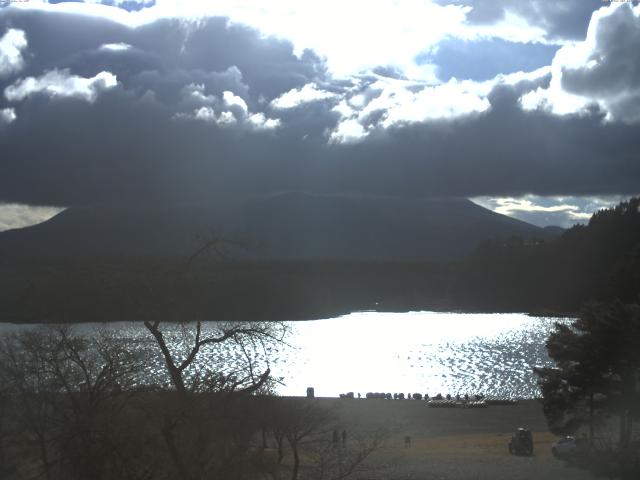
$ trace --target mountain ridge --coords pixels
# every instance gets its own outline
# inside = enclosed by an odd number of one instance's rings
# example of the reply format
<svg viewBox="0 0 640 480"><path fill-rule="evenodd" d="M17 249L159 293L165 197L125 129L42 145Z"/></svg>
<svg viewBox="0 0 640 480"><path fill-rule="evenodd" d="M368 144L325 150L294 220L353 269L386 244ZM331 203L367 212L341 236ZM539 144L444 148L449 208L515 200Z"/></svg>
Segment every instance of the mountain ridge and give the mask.
<svg viewBox="0 0 640 480"><path fill-rule="evenodd" d="M320 195L297 192L286 192L252 199L233 204L210 207L197 206L151 207L84 207L67 209L41 224L0 233L0 254L24 256L185 256L196 250L204 237L216 233L232 239L246 239L251 246L247 249L232 249L230 254L239 259L297 260L416 261L447 261L463 258L484 240L514 236L529 238L547 238L558 233L558 229L546 229L490 211L466 199L446 198L410 199L353 195Z"/></svg>

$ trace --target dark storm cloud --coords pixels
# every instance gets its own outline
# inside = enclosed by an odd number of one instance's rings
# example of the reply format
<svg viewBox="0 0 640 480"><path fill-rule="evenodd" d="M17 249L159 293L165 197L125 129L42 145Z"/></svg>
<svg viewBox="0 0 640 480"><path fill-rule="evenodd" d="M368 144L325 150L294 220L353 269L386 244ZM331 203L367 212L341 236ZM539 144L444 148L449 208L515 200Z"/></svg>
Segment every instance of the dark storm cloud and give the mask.
<svg viewBox="0 0 640 480"><path fill-rule="evenodd" d="M396 195L424 196L430 194L472 196L476 195L517 196L530 191L542 195L554 195L563 192L581 195L611 192L635 192L640 174L640 165L634 153L640 146L637 127L604 125L598 117L560 117L539 113L525 113L519 108L518 97L532 85L499 86L490 94L491 110L486 114L461 120L409 125L389 129L361 143L332 151L331 168L318 169L316 179L324 175L324 184L335 186L337 190L359 187L360 191Z"/></svg>
<svg viewBox="0 0 640 480"><path fill-rule="evenodd" d="M516 195L524 192L585 194L636 191L640 168L632 153L640 149L640 137L635 127L603 126L597 118L570 119L521 112L517 104L517 96L511 88L495 90L490 114L450 124L435 123L394 128L354 145L328 145L320 138L300 138L288 132L231 132L195 120L171 121L170 111L152 99L137 99L119 89L104 94L93 104L74 99L52 103L42 97L29 102L20 112L26 119L13 125L8 160L2 161L0 188L6 200L34 203L66 205L121 202L166 202L175 203L209 201L221 196L246 195L283 190L303 190L323 192L362 192L395 195Z"/></svg>
<svg viewBox="0 0 640 480"><path fill-rule="evenodd" d="M564 0L560 1L534 0L525 1L519 0L439 0L438 3L444 4L467 5L473 8L467 17L469 22L477 24L492 24L504 19L507 12L513 13L527 20L529 24L543 28L547 33L548 39L584 39L592 12L608 4L600 0Z"/></svg>
<svg viewBox="0 0 640 480"><path fill-rule="evenodd" d="M393 171L400 174L393 177L387 174L385 182L394 183L397 190L413 191L416 196L428 189L442 194L516 196L529 192L546 195L568 192L579 195L612 192L633 192L640 177L640 165L633 154L640 146L637 127L604 126L597 117L573 118L551 116L542 113L526 114L520 111L511 87L498 87L491 96L492 109L488 114L452 125L415 126L394 131L386 154L398 158L413 156L412 161Z"/></svg>
<svg viewBox="0 0 640 480"><path fill-rule="evenodd" d="M419 122L397 122L383 129L384 109L373 112L364 124L371 127L366 137L354 143L330 143L331 132L346 118L347 102L359 96L372 103L382 94L375 75L334 83L321 61L310 52L297 59L290 44L213 18L196 24L165 19L135 29L95 18L82 35L72 31L86 19L79 16L16 11L0 15L0 27L24 29L28 42L23 70L2 81L3 106L15 109L16 118L0 130L0 201L70 206L105 203L192 203L278 191L355 192L409 196L442 195L482 195L635 193L640 178L638 126L603 122L601 114L559 117L542 111L524 112L518 100L527 91L548 86L549 76L510 85L496 85L489 96L490 108L479 113ZM288 108L275 108L271 101L286 92L313 83L323 95ZM7 100L5 86L26 86L20 100ZM101 72L116 73L118 84L94 81ZM407 86L405 90L417 93L426 86ZM41 80L54 68L57 73L46 78L53 86ZM386 76L386 82L405 82Z"/></svg>
<svg viewBox="0 0 640 480"><path fill-rule="evenodd" d="M159 101L168 104L173 104L182 101L186 90L193 84L203 86L206 92L220 95L224 90L229 90L248 99L250 95L249 87L244 81L242 72L236 66L230 66L225 70L217 72L208 72L200 69L192 70L185 70L181 69L168 71L152 70L143 71L131 77L129 82L125 83L127 89L142 93L152 90Z"/></svg>
<svg viewBox="0 0 640 480"><path fill-rule="evenodd" d="M225 18L213 18L199 23L178 19L162 19L133 29L108 19L76 14L14 10L0 15L0 33L11 27L27 31L29 53L21 76L36 76L44 70L69 68L72 73L85 76L92 76L106 69L119 76L124 83L133 76L148 72L163 76L179 75L179 71L210 72L221 72L236 66L259 93L272 97L324 75L324 67L319 58L310 52L305 52L300 59L293 55L291 43L271 39L263 39L257 32L238 25L229 25ZM119 52L100 49L104 44L129 44L132 49Z"/></svg>
<svg viewBox="0 0 640 480"><path fill-rule="evenodd" d="M44 70L66 67L75 58L83 52L95 50L103 44L127 40L132 32L129 28L115 22L89 16L47 12L38 12L3 9L0 15L0 32L10 28L20 29L27 32L28 50L21 76L31 76L40 74Z"/></svg>

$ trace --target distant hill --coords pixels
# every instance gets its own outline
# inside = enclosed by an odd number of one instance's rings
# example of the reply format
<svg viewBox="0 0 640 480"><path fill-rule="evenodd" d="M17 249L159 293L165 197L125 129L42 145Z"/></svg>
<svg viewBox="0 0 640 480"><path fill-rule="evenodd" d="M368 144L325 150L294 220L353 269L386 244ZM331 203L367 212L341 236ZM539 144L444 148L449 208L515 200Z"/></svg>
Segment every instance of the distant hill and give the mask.
<svg viewBox="0 0 640 480"><path fill-rule="evenodd" d="M543 239L561 233L556 229L545 229L493 212L464 199L401 199L385 197L330 195L315 195L300 193L284 193L250 200L240 204L216 207L126 208L70 208L41 224L0 233L0 255L15 256L184 256L196 250L203 236L216 232L231 238L241 238L249 241L251 248L231 252L234 257L253 259L284 260L423 261L453 260L462 258L484 240L517 236Z"/></svg>
<svg viewBox="0 0 640 480"><path fill-rule="evenodd" d="M617 299L627 303L636 303L640 301L640 198L632 198L613 207L595 212L586 225L576 225L551 241L530 243L514 240L506 242L487 241L460 264L456 281L452 288L452 302L462 308L474 310L504 311L555 312L577 312L586 301L610 301Z"/></svg>

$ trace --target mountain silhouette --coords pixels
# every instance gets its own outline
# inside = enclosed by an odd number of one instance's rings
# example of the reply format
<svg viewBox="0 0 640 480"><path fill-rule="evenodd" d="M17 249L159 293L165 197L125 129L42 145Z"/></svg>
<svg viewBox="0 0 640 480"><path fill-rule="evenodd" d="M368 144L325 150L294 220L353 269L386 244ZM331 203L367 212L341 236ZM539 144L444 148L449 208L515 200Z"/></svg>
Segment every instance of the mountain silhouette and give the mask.
<svg viewBox="0 0 640 480"><path fill-rule="evenodd" d="M194 252L206 237L215 233L230 239L244 239L247 248L230 248L228 254L234 258L276 260L433 261L460 259L471 251L483 240L516 236L527 238L546 238L561 233L561 229L545 229L493 212L464 199L411 199L350 195L317 195L293 192L260 197L231 205L211 207L194 206L141 208L94 207L70 208L41 224L0 233L0 255L46 257L91 256L184 256Z"/></svg>

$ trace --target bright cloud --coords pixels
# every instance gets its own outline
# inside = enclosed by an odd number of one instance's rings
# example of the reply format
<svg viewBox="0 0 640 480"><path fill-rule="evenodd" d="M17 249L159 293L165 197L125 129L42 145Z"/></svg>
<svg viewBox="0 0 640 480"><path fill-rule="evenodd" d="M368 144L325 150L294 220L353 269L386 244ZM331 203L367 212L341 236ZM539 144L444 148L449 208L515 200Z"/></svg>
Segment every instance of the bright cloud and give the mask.
<svg viewBox="0 0 640 480"><path fill-rule="evenodd" d="M230 91L223 91L223 100L226 107L231 108L235 107L239 108L243 115L246 115L248 111L248 107L246 102L240 97L236 95Z"/></svg>
<svg viewBox="0 0 640 480"><path fill-rule="evenodd" d="M18 29L9 29L0 39L0 78L6 77L12 74L19 72L24 66L24 62L23 53L28 44L25 32Z"/></svg>
<svg viewBox="0 0 640 480"><path fill-rule="evenodd" d="M587 114L590 108L596 107L604 113L606 121L619 121L627 123L640 123L640 109L636 108L640 101L640 58L637 53L640 42L640 6L633 7L629 4L617 4L609 8L603 8L593 14L585 41L566 45L557 52L551 67L552 77L549 87L537 89L524 95L521 99L521 106L527 110L543 109L557 115L578 114Z"/></svg>
<svg viewBox="0 0 640 480"><path fill-rule="evenodd" d="M561 204L546 206L534 204L530 199L503 198L495 200L495 202L498 206L493 210L506 216L518 211L531 212L578 212L579 208L577 205Z"/></svg>
<svg viewBox="0 0 640 480"><path fill-rule="evenodd" d="M259 112L248 116L246 120L248 124L255 129L260 130L267 130L274 129L280 126L281 123L280 120L266 117L263 113Z"/></svg>
<svg viewBox="0 0 640 480"><path fill-rule="evenodd" d="M193 118L209 122L217 122L217 117L212 107L204 106L198 109L194 110L193 114Z"/></svg>
<svg viewBox="0 0 640 480"><path fill-rule="evenodd" d="M122 43L114 43L104 44L100 46L100 50L112 51L117 52L126 51L132 48L129 44L120 42Z"/></svg>
<svg viewBox="0 0 640 480"><path fill-rule="evenodd" d="M513 85L523 81L535 81L549 73L549 69L545 67L532 72L518 72L507 75L500 75L493 79L485 82L459 81L454 78L444 84L430 85L419 82L379 77L375 81L361 82L359 87L332 95L332 99L340 99L332 109L341 116L341 123L331 135L331 140L335 143L348 138L352 141L367 135L366 129L378 128L383 129L403 124L455 119L488 111L491 107L488 97L492 90L498 85Z"/></svg>
<svg viewBox="0 0 640 480"><path fill-rule="evenodd" d="M67 70L60 70L54 69L39 77L29 77L17 81L6 88L4 93L7 100L14 102L19 102L32 95L43 93L53 98L58 97L75 97L91 102L95 101L99 93L117 85L117 79L112 73L104 71L90 78L73 75Z"/></svg>
<svg viewBox="0 0 640 480"><path fill-rule="evenodd" d="M526 18L510 11L499 20L489 25L472 24L467 21L472 7L456 4L444 5L431 1L399 2L395 0L380 0L373 2L366 0L327 0L320 2L293 0L280 0L266 5L262 0L238 0L231 2L205 2L201 0L157 0L153 2L136 2L149 7L132 11L97 4L96 0L84 4L72 2L59 4L54 6L33 1L18 5L23 8L65 11L106 17L132 27L147 24L161 18L182 18L197 24L199 19L216 16L228 17L231 22L251 26L264 34L292 41L299 57L309 48L325 59L329 69L334 76L342 78L370 70L382 65L397 69L409 78L431 81L435 79L433 66L415 63L418 55L437 47L439 42L447 38L470 40L495 38L524 43L536 42L549 43L544 29L530 24ZM114 2L117 7L133 2Z"/></svg>
<svg viewBox="0 0 640 480"><path fill-rule="evenodd" d="M458 82L455 79L445 84L432 87L426 87L415 93L408 91L401 91L386 97L389 104L383 123L385 127L404 122L419 122L437 119L448 119L486 111L490 106L488 99L477 92L471 83L467 84Z"/></svg>
<svg viewBox="0 0 640 480"><path fill-rule="evenodd" d="M221 99L213 95L206 95L204 84L190 84L182 89L183 102L190 103L194 102L202 104L189 112L179 112L173 118L180 120L197 120L222 126L242 125L252 130L267 130L277 128L281 123L279 119L268 118L263 112L250 113L248 105L244 99L230 91L224 91Z"/></svg>
<svg viewBox="0 0 640 480"><path fill-rule="evenodd" d="M316 84L312 83L311 84L307 84L298 89L293 89L283 94L271 102L271 107L280 110L295 108L307 103L337 98L336 94L319 89Z"/></svg>
<svg viewBox="0 0 640 480"><path fill-rule="evenodd" d="M357 141L366 137L370 130L387 128L406 123L418 123L433 120L448 120L489 110L490 106L487 96L495 82L488 82L481 84L470 82L459 82L454 79L445 84L432 86L401 80L382 78L366 86L364 95L356 89L356 93L347 91L340 96L341 100L331 109L342 117L339 123L329 136L331 143L341 143ZM338 98L337 94L330 98Z"/></svg>
<svg viewBox="0 0 640 480"><path fill-rule="evenodd" d="M527 195L523 197L504 197L500 198L482 197L472 198L474 202L498 213L509 216L534 224L541 226L555 225L567 228L577 223L584 223L590 219L593 214L600 209L612 207L627 198L626 196L582 197L560 197L554 196L544 197L533 195Z"/></svg>
<svg viewBox="0 0 640 480"><path fill-rule="evenodd" d="M336 128L330 133L330 141L333 143L349 143L360 140L365 137L367 133L363 126L355 119L347 119L340 122Z"/></svg>

